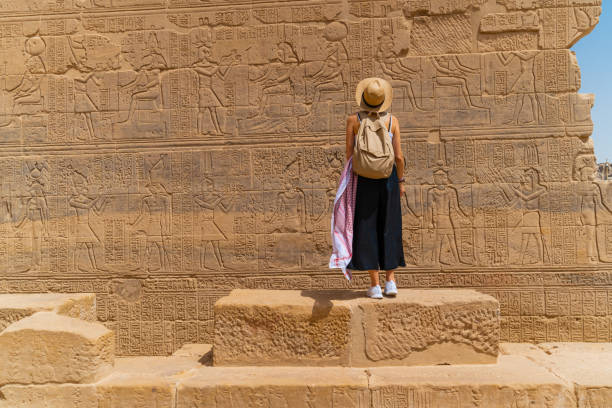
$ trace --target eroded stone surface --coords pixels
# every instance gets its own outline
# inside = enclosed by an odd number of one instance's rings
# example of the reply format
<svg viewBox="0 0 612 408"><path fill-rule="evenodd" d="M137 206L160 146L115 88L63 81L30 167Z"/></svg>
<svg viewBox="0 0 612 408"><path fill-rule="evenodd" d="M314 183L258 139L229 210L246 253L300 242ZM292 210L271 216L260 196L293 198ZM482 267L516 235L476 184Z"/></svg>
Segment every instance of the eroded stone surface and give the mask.
<svg viewBox="0 0 612 408"><path fill-rule="evenodd" d="M79 383L93 382L108 372L114 361L114 334L101 324L84 321L50 312L38 312L12 324L0 333L0 384Z"/></svg>
<svg viewBox="0 0 612 408"><path fill-rule="evenodd" d="M0 294L0 332L12 323L32 314L39 311L53 311L60 314L84 320L92 321L96 319L95 298L95 294L67 294L44 293L40 294Z"/></svg>
<svg viewBox="0 0 612 408"><path fill-rule="evenodd" d="M102 404L100 407L95 385L91 384L53 384L31 385L17 385L13 384L0 387L0 392L2 396L0 399L0 408L96 408L105 407Z"/></svg>
<svg viewBox="0 0 612 408"><path fill-rule="evenodd" d="M214 365L340 365L347 366L494 363L498 353L499 331L499 304L490 296L468 290L436 290L432 291L402 290L397 298L380 301L365 298L358 292L328 292L236 290L215 304L215 341L213 349Z"/></svg>
<svg viewBox="0 0 612 408"><path fill-rule="evenodd" d="M328 299L324 301L306 296L297 291L233 290L230 295L219 300L215 305L215 332L213 350L214 365L347 365L350 339L351 313L349 305L340 301Z"/></svg>
<svg viewBox="0 0 612 408"><path fill-rule="evenodd" d="M494 298L474 291L458 290L445 290L426 291L404 290L394 299L388 299L383 302L359 301L359 307L363 310L362 322L365 335L365 361L360 353L354 353L352 363L357 364L379 363L383 365L422 364L433 364L491 363L497 360L499 337L499 305ZM355 350L360 350L355 337L351 335Z"/></svg>
<svg viewBox="0 0 612 408"><path fill-rule="evenodd" d="M481 408L498 407L547 407L572 408L576 406L576 401L571 384L565 382L542 367L525 358L517 356L501 356L497 365L479 366L396 367L390 368L371 368L370 387L373 408L400 407L439 407L452 408L475 407Z"/></svg>
<svg viewBox="0 0 612 408"><path fill-rule="evenodd" d="M193 377L181 382L178 387L177 408L206 407L214 408L229 407L294 407L298 408L321 407L348 408L369 408L368 382L366 373L360 369L338 368L241 367L211 367L198 370Z"/></svg>
<svg viewBox="0 0 612 408"><path fill-rule="evenodd" d="M501 348L503 353L510 355L518 355L523 356L548 369L553 373L573 384L576 390L579 408L602 408L610 406L612 402L612 344L570 343L547 343L538 345L516 344L503 344Z"/></svg>

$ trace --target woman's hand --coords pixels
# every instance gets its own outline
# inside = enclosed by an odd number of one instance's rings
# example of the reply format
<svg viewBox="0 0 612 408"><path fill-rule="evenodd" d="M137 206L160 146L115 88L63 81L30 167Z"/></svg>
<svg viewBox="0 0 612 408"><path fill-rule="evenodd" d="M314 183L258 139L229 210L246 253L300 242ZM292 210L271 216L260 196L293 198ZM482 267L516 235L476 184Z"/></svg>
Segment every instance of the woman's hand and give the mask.
<svg viewBox="0 0 612 408"><path fill-rule="evenodd" d="M405 184L405 182L400 182L399 185L400 196L405 194L406 189Z"/></svg>

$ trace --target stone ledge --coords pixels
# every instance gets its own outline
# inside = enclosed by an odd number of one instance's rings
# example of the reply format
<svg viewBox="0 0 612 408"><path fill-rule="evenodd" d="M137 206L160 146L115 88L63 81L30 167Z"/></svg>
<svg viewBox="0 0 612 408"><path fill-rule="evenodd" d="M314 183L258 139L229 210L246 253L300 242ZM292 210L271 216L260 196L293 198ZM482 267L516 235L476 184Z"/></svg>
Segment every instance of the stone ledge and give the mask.
<svg viewBox="0 0 612 408"><path fill-rule="evenodd" d="M372 408L399 407L405 406L458 408L470 406L486 408L505 407L549 407L565 408L576 407L576 401L572 386L542 367L525 358L518 356L501 356L497 365L477 366L398 367L383 367L370 369L370 391L372 395Z"/></svg>
<svg viewBox="0 0 612 408"><path fill-rule="evenodd" d="M537 345L503 343L500 349L503 354L523 356L560 377L570 382L574 385L578 401L578 408L606 408L612 406L612 343L545 343Z"/></svg>
<svg viewBox="0 0 612 408"><path fill-rule="evenodd" d="M235 290L215 304L215 319L213 357L214 366L258 365L366 366L453 364L476 364L495 363L498 353L499 331L499 304L494 298L472 290L401 290L397 298L380 300L366 299L361 291L299 291Z"/></svg>
<svg viewBox="0 0 612 408"><path fill-rule="evenodd" d="M0 408L125 408L190 408L194 407L221 408L235 407L360 408L412 407L419 408L494 408L543 407L566 408L608 408L610 399L609 374L611 345L589 345L584 349L572 344L541 345L503 344L503 353L495 365L351 368L331 367L203 367L197 363L198 357L171 357L119 358L111 374L94 384L79 384L7 385L0 388Z"/></svg>
<svg viewBox="0 0 612 408"><path fill-rule="evenodd" d="M52 311L62 315L77 318L88 321L96 321L96 311L95 294L84 293L75 294L41 293L39 294L4 294L0 295L0 332L14 322L40 311Z"/></svg>
<svg viewBox="0 0 612 408"><path fill-rule="evenodd" d="M208 367L196 370L192 377L181 382L177 388L177 408L205 407L210 408L235 407L279 407L306 408L310 407L359 408L369 407L368 377L363 369L332 367Z"/></svg>
<svg viewBox="0 0 612 408"><path fill-rule="evenodd" d="M0 333L0 384L80 383L93 382L105 375L112 366L114 359L114 333L101 324L89 322L49 312L38 312L12 324Z"/></svg>

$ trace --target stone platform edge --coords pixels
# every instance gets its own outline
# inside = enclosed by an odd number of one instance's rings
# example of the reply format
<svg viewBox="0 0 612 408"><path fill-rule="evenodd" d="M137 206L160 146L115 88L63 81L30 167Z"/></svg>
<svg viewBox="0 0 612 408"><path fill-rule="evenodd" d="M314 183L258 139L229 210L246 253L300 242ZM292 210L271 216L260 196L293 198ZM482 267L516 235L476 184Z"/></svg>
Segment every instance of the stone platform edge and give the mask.
<svg viewBox="0 0 612 408"><path fill-rule="evenodd" d="M499 303L494 297L469 289L401 290L396 297L379 300L365 298L363 291L352 290L332 291L235 289L215 303L214 342L213 362L215 366L328 366L359 367L453 364L493 364L497 361L500 330Z"/></svg>
<svg viewBox="0 0 612 408"><path fill-rule="evenodd" d="M201 365L201 352L177 354L171 357L141 357L117 359L113 372L98 382L90 384L55 384L25 385L11 384L0 387L0 408L99 408L116 408L128 406L132 408L185 408L199 406L212 408L264 406L268 407L373 408L414 406L430 408L438 407L457 408L463 407L498 408L527 406L565 408L604 408L612 399L612 344L563 343L535 345L523 344L501 344L502 354L497 365L350 368L334 367L215 367ZM597 360L598 366L590 365Z"/></svg>

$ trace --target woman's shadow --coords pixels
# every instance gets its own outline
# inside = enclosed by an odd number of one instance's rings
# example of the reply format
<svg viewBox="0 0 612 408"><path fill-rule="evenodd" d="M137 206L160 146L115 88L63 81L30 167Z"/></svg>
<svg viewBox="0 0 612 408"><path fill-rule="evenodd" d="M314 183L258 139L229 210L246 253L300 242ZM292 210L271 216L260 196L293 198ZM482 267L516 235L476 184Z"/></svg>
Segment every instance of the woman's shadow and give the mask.
<svg viewBox="0 0 612 408"><path fill-rule="evenodd" d="M324 319L328 317L334 305L333 301L348 301L361 298L364 298L363 290L349 290L343 289L339 290L301 290L301 296L314 299L310 322L313 322Z"/></svg>

